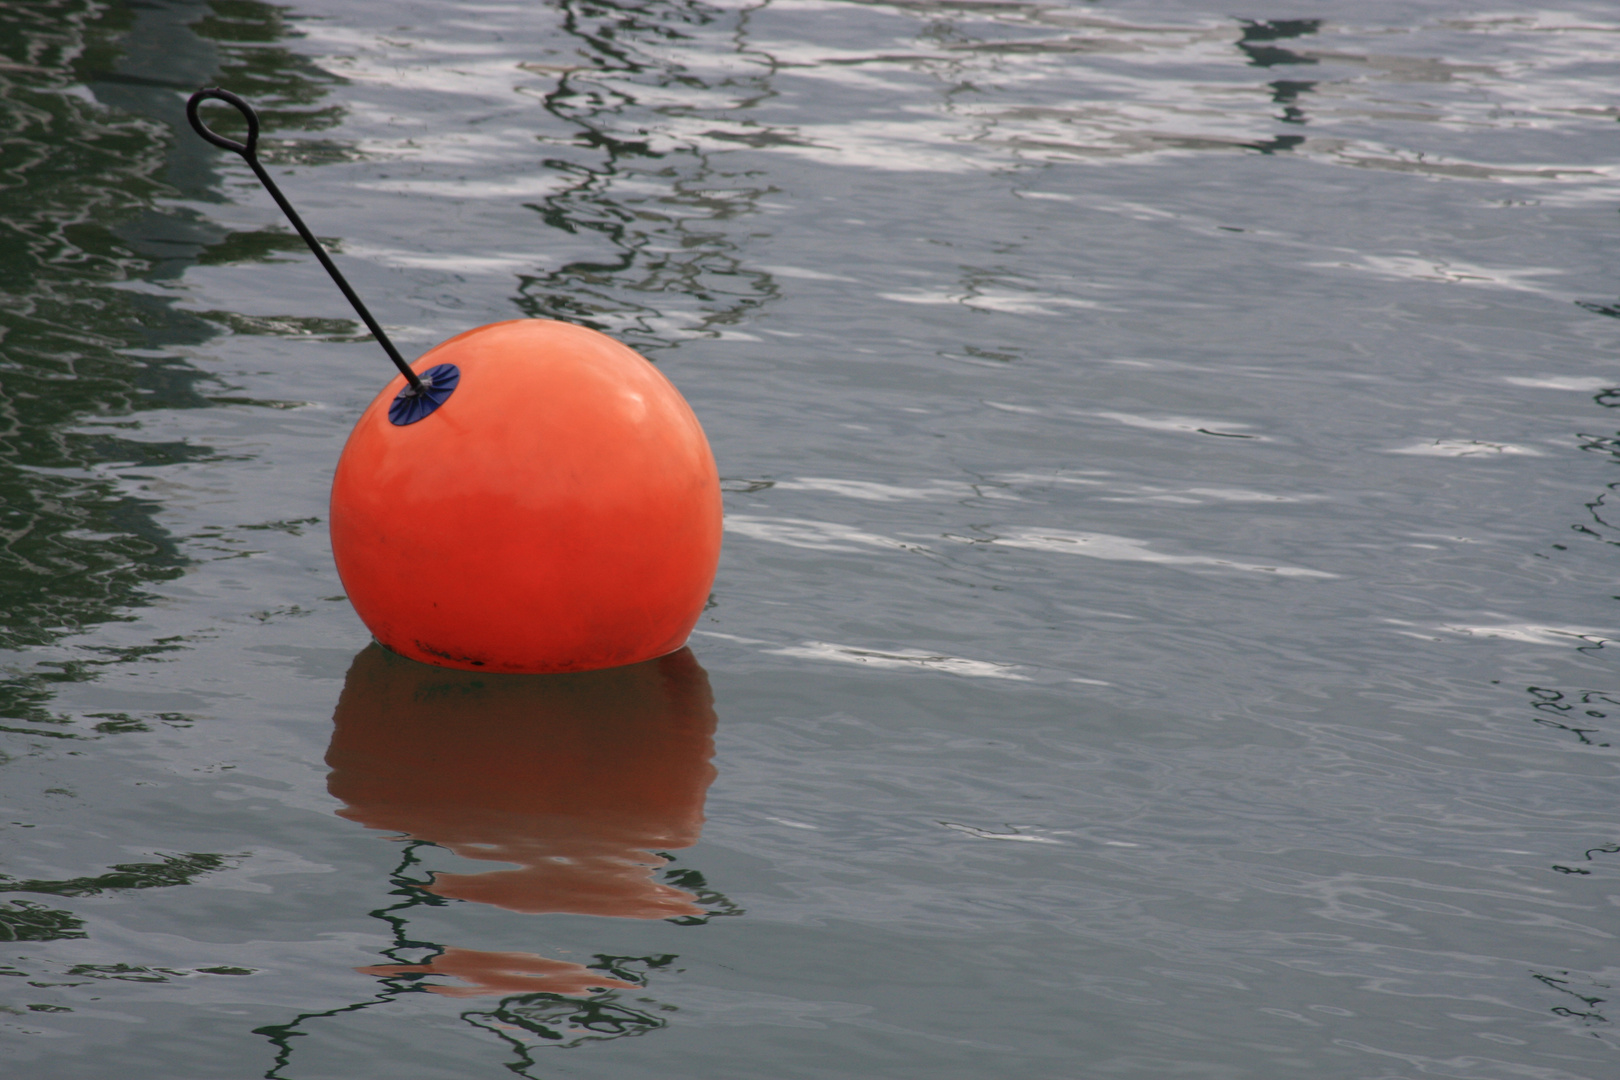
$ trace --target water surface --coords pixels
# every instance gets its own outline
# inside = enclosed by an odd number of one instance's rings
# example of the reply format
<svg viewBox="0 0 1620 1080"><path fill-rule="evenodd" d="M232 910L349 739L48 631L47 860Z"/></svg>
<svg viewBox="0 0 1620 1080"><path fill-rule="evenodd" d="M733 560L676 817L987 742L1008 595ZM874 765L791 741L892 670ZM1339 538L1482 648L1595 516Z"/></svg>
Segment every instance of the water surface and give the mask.
<svg viewBox="0 0 1620 1080"><path fill-rule="evenodd" d="M1612 10L1591 2L1533 11L1460 3L952 2L310 2L61 0L0 8L0 739L0 1040L13 1067L57 1078L875 1077L1582 1078L1613 1074L1620 824L1615 795L1619 404ZM390 369L243 166L184 129L184 96L214 81L261 105L270 167L407 353L498 318L559 317L610 332L660 364L704 420L728 490L726 553L690 654L586 680L488 685L381 655L343 598L326 539L326 488L345 435Z"/></svg>

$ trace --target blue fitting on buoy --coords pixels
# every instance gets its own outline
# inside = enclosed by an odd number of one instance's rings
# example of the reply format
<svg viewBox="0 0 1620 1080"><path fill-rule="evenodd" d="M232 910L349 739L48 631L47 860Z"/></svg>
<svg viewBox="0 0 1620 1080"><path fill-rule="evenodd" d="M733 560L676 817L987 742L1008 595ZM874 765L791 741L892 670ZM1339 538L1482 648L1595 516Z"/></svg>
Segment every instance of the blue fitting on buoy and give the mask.
<svg viewBox="0 0 1620 1080"><path fill-rule="evenodd" d="M453 364L439 364L421 373L422 388L420 393L408 385L397 394L389 407L389 421L396 426L408 426L430 415L448 399L459 384L460 376L459 368Z"/></svg>

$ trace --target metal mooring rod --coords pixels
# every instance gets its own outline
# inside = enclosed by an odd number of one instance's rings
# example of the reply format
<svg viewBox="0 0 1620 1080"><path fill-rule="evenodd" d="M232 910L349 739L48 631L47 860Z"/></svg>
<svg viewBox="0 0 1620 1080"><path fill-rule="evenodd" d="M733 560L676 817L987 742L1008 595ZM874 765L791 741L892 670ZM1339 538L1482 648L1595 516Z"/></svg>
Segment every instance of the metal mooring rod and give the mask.
<svg viewBox="0 0 1620 1080"><path fill-rule="evenodd" d="M256 150L260 126L256 111L241 97L220 88L208 87L195 92L187 102L186 115L192 127L202 138L216 146L238 154L244 159L287 217L408 383L410 396L420 396L427 389L422 380L410 367L333 262L321 244L308 228L259 161ZM219 100L235 107L246 119L248 126L246 142L240 142L221 136L207 127L199 117L199 105L206 100Z"/></svg>

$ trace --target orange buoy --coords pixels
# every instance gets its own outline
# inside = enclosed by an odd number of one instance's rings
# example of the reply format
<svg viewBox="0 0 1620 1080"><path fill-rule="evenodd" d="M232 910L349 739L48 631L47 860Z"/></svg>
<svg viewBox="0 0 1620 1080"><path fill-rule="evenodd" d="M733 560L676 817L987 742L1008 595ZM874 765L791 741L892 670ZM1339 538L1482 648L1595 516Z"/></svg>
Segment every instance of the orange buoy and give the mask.
<svg viewBox="0 0 1620 1080"><path fill-rule="evenodd" d="M548 320L520 320L483 326L450 339L409 366L257 157L260 120L251 105L231 92L209 86L190 96L187 119L203 140L242 156L400 372L361 417L339 461L332 491L331 534L340 576L358 613L380 643L404 655L444 667L527 673L579 671L636 663L680 649L703 608L717 566L721 528L720 493L713 458L699 423L676 389L642 357L599 332ZM245 140L230 139L207 127L198 110L209 100L231 104L248 124Z"/></svg>
<svg viewBox="0 0 1620 1080"><path fill-rule="evenodd" d="M410 365L427 386L418 393L397 376L365 410L344 448L333 481L330 524L336 566L352 605L379 642L399 654L439 666L490 671L541 673L589 670L631 664L673 652L685 643L707 600L721 544L721 498L713 456L698 420L674 386L641 355L597 331L550 320L526 319L490 324L449 339Z"/></svg>

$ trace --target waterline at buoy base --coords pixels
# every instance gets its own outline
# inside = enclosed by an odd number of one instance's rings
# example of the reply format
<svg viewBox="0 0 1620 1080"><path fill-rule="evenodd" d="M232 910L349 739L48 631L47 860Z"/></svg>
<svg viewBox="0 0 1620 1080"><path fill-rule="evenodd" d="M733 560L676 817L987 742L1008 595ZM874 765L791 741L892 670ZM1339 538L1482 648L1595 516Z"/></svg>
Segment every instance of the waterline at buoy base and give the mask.
<svg viewBox="0 0 1620 1080"><path fill-rule="evenodd" d="M429 415L405 426L391 422L388 413L406 380L396 377L363 412L339 460L333 483L330 520L334 557L348 597L376 639L393 652L431 664L473 670L537 673L592 670L635 663L672 653L685 643L707 600L721 549L721 501L716 467L702 428L678 390L645 358L601 333L558 321L525 319L486 325L445 341L411 365L417 372L452 363L461 376L453 394Z"/></svg>

